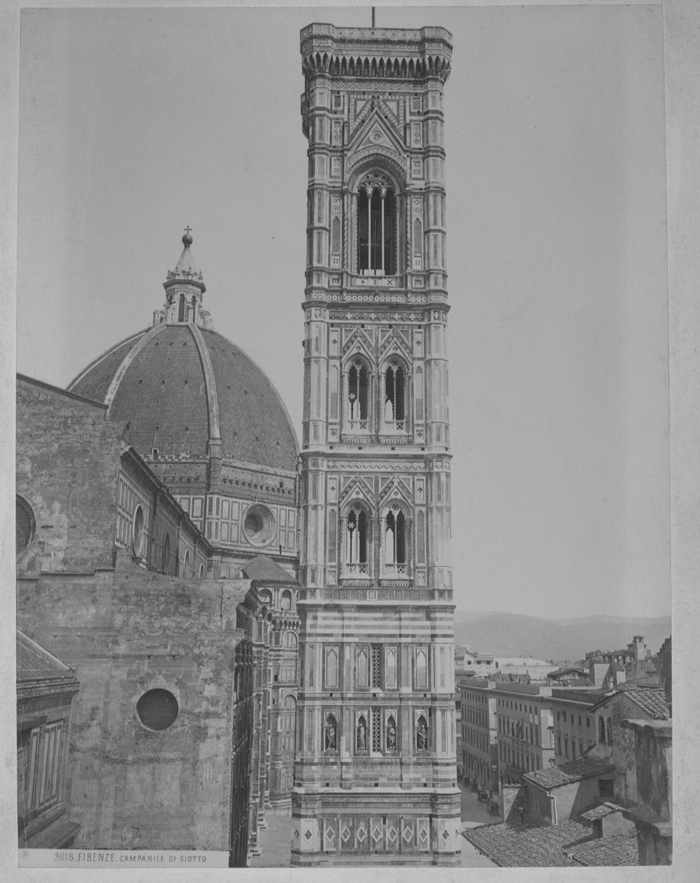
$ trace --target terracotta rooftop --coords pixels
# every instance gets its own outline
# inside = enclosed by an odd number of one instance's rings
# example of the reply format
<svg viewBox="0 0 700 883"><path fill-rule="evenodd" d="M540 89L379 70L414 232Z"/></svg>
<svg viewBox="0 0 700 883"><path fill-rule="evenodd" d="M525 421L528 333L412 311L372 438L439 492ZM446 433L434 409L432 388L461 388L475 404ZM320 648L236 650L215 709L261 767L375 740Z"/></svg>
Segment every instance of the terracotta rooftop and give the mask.
<svg viewBox="0 0 700 883"><path fill-rule="evenodd" d="M601 700L594 708L601 707L622 694L633 701L653 720L665 720L670 719L670 713L666 702L664 690L658 687L647 687L636 684L631 687L623 685L621 689Z"/></svg>
<svg viewBox="0 0 700 883"><path fill-rule="evenodd" d="M631 832L594 840L584 843L569 852L569 856L579 864L587 866L634 866L639 865L639 857L636 832Z"/></svg>
<svg viewBox="0 0 700 883"><path fill-rule="evenodd" d="M655 719L662 720L671 718L670 716L663 689L643 688L626 691L629 696L644 710L650 714Z"/></svg>
<svg viewBox="0 0 700 883"><path fill-rule="evenodd" d="M594 758L584 757L564 763L560 766L552 766L548 768L524 774L523 779L532 782L542 788L547 789L558 787L577 781L587 777L608 772L615 768L612 764Z"/></svg>
<svg viewBox="0 0 700 883"><path fill-rule="evenodd" d="M72 681L76 678L73 670L52 654L17 628L16 638L17 660L17 684L47 680L64 679Z"/></svg>
<svg viewBox="0 0 700 883"><path fill-rule="evenodd" d="M281 582L288 583L297 581L291 575L275 562L267 556L257 556L244 564L241 569L247 578L253 580L270 583L277 583Z"/></svg>
<svg viewBox="0 0 700 883"><path fill-rule="evenodd" d="M580 863L567 856L566 851L590 840L593 836L592 826L575 821L551 827L526 828L516 827L506 824L491 825L465 830L463 835L478 849L485 854L501 867L573 867Z"/></svg>
<svg viewBox="0 0 700 883"><path fill-rule="evenodd" d="M590 679L586 676L564 675L559 675L556 680L562 685L574 687L593 687L594 685Z"/></svg>
<svg viewBox="0 0 700 883"><path fill-rule="evenodd" d="M589 821L593 821L597 819L602 818L612 813L622 811L623 807L608 801L604 801L581 815L580 818Z"/></svg>

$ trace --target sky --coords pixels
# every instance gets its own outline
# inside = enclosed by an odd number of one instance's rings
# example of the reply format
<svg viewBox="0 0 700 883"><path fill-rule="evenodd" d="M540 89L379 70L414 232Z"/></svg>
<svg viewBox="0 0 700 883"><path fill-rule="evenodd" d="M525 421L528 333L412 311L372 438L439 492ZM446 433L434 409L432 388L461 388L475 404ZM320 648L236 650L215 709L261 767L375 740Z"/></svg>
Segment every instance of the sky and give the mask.
<svg viewBox="0 0 700 883"><path fill-rule="evenodd" d="M447 262L449 277L450 408L452 427L453 575L457 614L486 609L553 618L594 615L656 616L670 613L668 348L662 12L658 6L432 8L378 8L377 26L443 25L454 34L452 72L446 86ZM369 9L203 9L23 10L21 28L17 339L17 371L63 387L89 362L122 338L148 325L165 298L161 284L180 256L183 227L190 225L215 329L242 347L274 381L300 437L307 163L298 99L303 90L298 33L310 21L330 21L340 26L369 26Z"/></svg>

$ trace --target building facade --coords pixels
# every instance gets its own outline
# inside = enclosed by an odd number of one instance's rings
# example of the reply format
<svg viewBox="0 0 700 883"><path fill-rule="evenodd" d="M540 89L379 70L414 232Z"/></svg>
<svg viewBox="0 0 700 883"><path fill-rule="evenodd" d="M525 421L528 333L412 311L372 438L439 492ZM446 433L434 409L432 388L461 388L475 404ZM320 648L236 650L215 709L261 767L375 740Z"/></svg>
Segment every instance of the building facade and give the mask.
<svg viewBox="0 0 700 883"><path fill-rule="evenodd" d="M498 793L498 736L497 699L495 693L495 682L479 678L458 676L457 683L460 700L461 762L462 775L465 783L471 785L481 792Z"/></svg>
<svg viewBox="0 0 700 883"><path fill-rule="evenodd" d="M596 745L596 727L595 714L590 710L604 695L599 691L558 688L553 687L551 703L554 727L555 759L557 765L583 757L588 750Z"/></svg>
<svg viewBox="0 0 700 883"><path fill-rule="evenodd" d="M625 804L638 802L635 732L623 724L627 720L669 721L670 713L662 688L621 688L603 697L589 711L595 718L596 744L589 752L589 756L611 761L615 769L614 781L611 785L612 792L609 796Z"/></svg>
<svg viewBox="0 0 700 883"><path fill-rule="evenodd" d="M534 684L519 684L495 683L497 713L499 782L506 784L520 784L524 773L547 768L554 759L555 751L551 699L552 688Z"/></svg>
<svg viewBox="0 0 700 883"><path fill-rule="evenodd" d="M315 23L301 31L303 131L308 140L308 195L304 407L301 471L300 628L302 664L293 810L293 865L363 864L454 865L460 861L460 810L455 761L454 640L450 560L450 465L447 396L444 144L443 88L450 70L451 36L445 29L397 30L341 28Z"/></svg>

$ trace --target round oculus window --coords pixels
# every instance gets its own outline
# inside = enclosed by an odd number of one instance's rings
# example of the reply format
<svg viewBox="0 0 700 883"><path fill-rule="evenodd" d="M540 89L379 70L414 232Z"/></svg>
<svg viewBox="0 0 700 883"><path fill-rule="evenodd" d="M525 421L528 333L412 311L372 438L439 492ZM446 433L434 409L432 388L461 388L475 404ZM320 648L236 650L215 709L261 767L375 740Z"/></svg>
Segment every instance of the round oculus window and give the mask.
<svg viewBox="0 0 700 883"><path fill-rule="evenodd" d="M137 712L142 725L151 730L158 731L166 729L174 723L179 713L179 705L174 695L165 689L152 689L143 694L137 702Z"/></svg>
<svg viewBox="0 0 700 883"><path fill-rule="evenodd" d="M32 509L26 501L20 496L16 496L16 554L18 555L25 550L33 538L35 530L35 520Z"/></svg>
<svg viewBox="0 0 700 883"><path fill-rule="evenodd" d="M259 504L255 504L248 509L245 516L244 525L244 531L247 538L250 543L257 546L262 546L267 544L273 539L275 531L275 525L273 516L269 509Z"/></svg>

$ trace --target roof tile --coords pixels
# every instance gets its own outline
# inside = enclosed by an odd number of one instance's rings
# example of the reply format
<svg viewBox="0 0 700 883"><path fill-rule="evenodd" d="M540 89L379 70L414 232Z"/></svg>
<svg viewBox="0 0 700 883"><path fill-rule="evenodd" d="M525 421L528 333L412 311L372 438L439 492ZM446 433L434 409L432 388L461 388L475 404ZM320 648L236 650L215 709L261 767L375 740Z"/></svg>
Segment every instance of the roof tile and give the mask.
<svg viewBox="0 0 700 883"><path fill-rule="evenodd" d="M552 766L548 768L524 774L523 778L543 788L548 789L568 784L590 776L602 774L615 768L609 763L595 758L585 757L567 762L559 766Z"/></svg>
<svg viewBox="0 0 700 883"><path fill-rule="evenodd" d="M569 856L580 864L588 866L634 866L639 865L639 857L636 832L619 834L585 843L570 851Z"/></svg>

